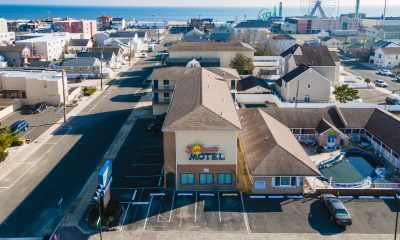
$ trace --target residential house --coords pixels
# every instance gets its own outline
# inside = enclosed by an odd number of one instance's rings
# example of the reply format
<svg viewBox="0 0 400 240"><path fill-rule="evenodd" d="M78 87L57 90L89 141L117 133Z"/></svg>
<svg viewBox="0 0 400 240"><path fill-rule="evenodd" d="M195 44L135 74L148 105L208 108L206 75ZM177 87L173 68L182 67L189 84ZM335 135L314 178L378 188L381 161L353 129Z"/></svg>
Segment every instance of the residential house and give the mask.
<svg viewBox="0 0 400 240"><path fill-rule="evenodd" d="M93 47L93 43L91 39L71 39L68 43L67 48L67 52L70 53L83 52L87 51L88 48L92 48Z"/></svg>
<svg viewBox="0 0 400 240"><path fill-rule="evenodd" d="M267 41L269 33L270 33L270 23L269 21L259 20L248 20L239 23L235 25L232 25L233 36L235 40L253 44L259 43L263 43Z"/></svg>
<svg viewBox="0 0 400 240"><path fill-rule="evenodd" d="M278 120L271 116L266 112L261 109L250 108L248 109L240 109L238 113L241 120L242 130L239 134L239 142L250 179L252 193L261 194L304 194L304 181L306 177L316 177L322 175L290 130Z"/></svg>
<svg viewBox="0 0 400 240"><path fill-rule="evenodd" d="M88 48L87 51L90 52L110 52L114 53L114 54L116 58L116 65L118 68L125 63L124 56L124 54L123 49L122 49L118 47L107 47L103 48Z"/></svg>
<svg viewBox="0 0 400 240"><path fill-rule="evenodd" d="M377 65L378 67L385 68L392 68L399 65L400 63L400 46L397 45L396 47L383 47L376 49L374 53L370 58L370 63Z"/></svg>
<svg viewBox="0 0 400 240"><path fill-rule="evenodd" d="M315 103L328 102L330 101L331 81L309 66L302 64L296 68L286 74L276 81L277 89L280 95L284 101L289 102L298 102Z"/></svg>
<svg viewBox="0 0 400 240"><path fill-rule="evenodd" d="M111 23L113 18L111 16L107 16L103 15L104 16L101 16L96 19L97 23L98 30L101 31L105 31L111 28Z"/></svg>
<svg viewBox="0 0 400 240"><path fill-rule="evenodd" d="M190 59L189 61L194 58L199 59L205 58L218 59L220 63L219 67L229 68L231 61L235 58L237 54L241 54L253 60L254 56L255 49L249 45L245 43L237 42L178 42L169 49L169 56L167 62L177 58L183 58Z"/></svg>
<svg viewBox="0 0 400 240"><path fill-rule="evenodd" d="M280 35L276 35L272 37L269 43L270 45L271 50L277 54L278 54L284 51L297 43L297 39L287 34L282 34Z"/></svg>
<svg viewBox="0 0 400 240"><path fill-rule="evenodd" d="M286 74L303 64L312 68L320 74L329 80L333 87L339 83L340 67L340 62L337 56L336 52L330 52L327 46L305 46L295 45L281 53L282 60L281 67L281 73Z"/></svg>
<svg viewBox="0 0 400 240"><path fill-rule="evenodd" d="M126 29L127 27L126 22L124 18L113 18L111 21L111 28L116 30L118 31L122 31Z"/></svg>
<svg viewBox="0 0 400 240"><path fill-rule="evenodd" d="M68 78L73 79L78 78L76 77L95 78L100 78L100 74L102 70L103 72L103 76L109 76L112 71L106 66L105 65L103 69L101 69L101 63L99 59L92 57L80 57L76 58L73 58L64 60L57 68L65 71Z"/></svg>
<svg viewBox="0 0 400 240"><path fill-rule="evenodd" d="M237 82L235 99L238 103L243 104L264 104L271 101L274 96L273 92L268 84L263 79L253 76L248 76Z"/></svg>
<svg viewBox="0 0 400 240"><path fill-rule="evenodd" d="M96 35L97 31L97 24L95 20L81 20L67 19L69 20L65 20L56 22L56 30L60 32L79 33L83 34L85 38L92 38Z"/></svg>
<svg viewBox="0 0 400 240"><path fill-rule="evenodd" d="M254 60L253 63L254 67L254 71L253 74L262 78L268 79L273 75L279 75L280 73L280 69L281 57L279 56L254 56Z"/></svg>
<svg viewBox="0 0 400 240"><path fill-rule="evenodd" d="M271 26L271 31L275 33L284 34L296 34L297 26L296 24L286 22L282 21L274 21Z"/></svg>
<svg viewBox="0 0 400 240"><path fill-rule="evenodd" d="M334 48L339 49L341 44L339 40L333 37L327 36L328 37L324 37L320 39L320 41L323 46L327 46L329 48Z"/></svg>
<svg viewBox="0 0 400 240"><path fill-rule="evenodd" d="M169 67L165 68L159 68L155 69L148 79L152 81L153 91L153 115L161 115L167 112L169 105L171 99L173 95L175 87L179 81L188 81L192 78L199 75L203 74L207 74L214 77L218 81L225 81L228 89L230 90L232 97L234 97L236 91L236 87L237 81L241 79L236 70L229 68L209 67L211 68L193 67Z"/></svg>
<svg viewBox="0 0 400 240"><path fill-rule="evenodd" d="M26 70L22 71L18 70L6 70L4 71L0 71L0 91L4 98L11 98L20 99L23 104L35 104L41 102L46 102L50 104L58 105L63 102L63 87L62 75L60 72L52 71L42 71ZM66 81L64 87L64 89L67 89Z"/></svg>
<svg viewBox="0 0 400 240"><path fill-rule="evenodd" d="M30 62L28 67L30 68L28 69L46 69L48 70L53 68L53 64L55 64L55 62L49 61L39 61L38 60Z"/></svg>
<svg viewBox="0 0 400 240"><path fill-rule="evenodd" d="M203 41L207 42L208 40L208 35L205 33L196 28L195 28L190 31L184 34L182 41L189 42L196 42Z"/></svg>
<svg viewBox="0 0 400 240"><path fill-rule="evenodd" d="M400 38L400 25L381 25L377 26L374 26L370 27L366 30L366 34L368 37L377 38L384 40L391 39L395 39Z"/></svg>
<svg viewBox="0 0 400 240"><path fill-rule="evenodd" d="M29 48L25 46L9 46L1 47L0 45L0 55L3 56L8 63L8 66L15 67L19 67L23 66L28 63L29 59L31 55L31 52Z"/></svg>
<svg viewBox="0 0 400 240"><path fill-rule="evenodd" d="M118 63L116 55L111 51L93 51L89 52L83 52L77 53L77 57L80 58L95 58L103 62L103 67L111 68L112 69L119 68L120 66L120 64Z"/></svg>
<svg viewBox="0 0 400 240"><path fill-rule="evenodd" d="M231 39L231 33L227 30L212 30L210 34L210 40L216 42L229 42Z"/></svg>
<svg viewBox="0 0 400 240"><path fill-rule="evenodd" d="M0 32L0 46L6 46L13 45L15 41L15 33L13 32Z"/></svg>
<svg viewBox="0 0 400 240"><path fill-rule="evenodd" d="M8 32L8 27L7 20L3 18L0 18L0 33L7 32Z"/></svg>

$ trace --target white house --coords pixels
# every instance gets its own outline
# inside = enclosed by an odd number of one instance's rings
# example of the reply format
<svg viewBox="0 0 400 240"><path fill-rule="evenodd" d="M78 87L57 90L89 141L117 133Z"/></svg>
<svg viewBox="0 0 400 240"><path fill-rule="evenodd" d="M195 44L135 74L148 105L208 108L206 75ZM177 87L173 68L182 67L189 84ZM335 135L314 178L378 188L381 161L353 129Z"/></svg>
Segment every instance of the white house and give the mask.
<svg viewBox="0 0 400 240"><path fill-rule="evenodd" d="M86 49L93 47L93 43L91 39L71 39L68 44L67 47L67 51L68 53L83 52L88 50Z"/></svg>
<svg viewBox="0 0 400 240"><path fill-rule="evenodd" d="M338 39L328 36L326 37L324 37L320 39L320 41L323 46L327 46L329 48L336 48L336 49L340 48L341 43L340 42Z"/></svg>
<svg viewBox="0 0 400 240"><path fill-rule="evenodd" d="M79 39L81 34L71 34L67 32L63 32L61 33L54 33L42 35L38 37L22 40L16 41L16 46L24 46L28 47L31 51L32 57L33 58L50 61L56 60L60 59L63 55L66 49L67 45L71 39Z"/></svg>
<svg viewBox="0 0 400 240"><path fill-rule="evenodd" d="M297 40L293 37L287 34L283 34L281 35L276 35L272 37L270 41L271 47L271 48L274 52L278 54L284 51L297 43Z"/></svg>
<svg viewBox="0 0 400 240"><path fill-rule="evenodd" d="M234 39L240 41L253 44L258 43L261 41L266 41L270 32L269 27L270 27L270 23L269 21L259 20L248 20L239 23L235 25L232 25L232 29L234 37Z"/></svg>
<svg viewBox="0 0 400 240"><path fill-rule="evenodd" d="M400 63L400 46L396 45L398 46L393 45L393 47L385 47L379 48L375 51L374 55L370 56L370 63L371 63L383 68L392 68L399 65Z"/></svg>
<svg viewBox="0 0 400 240"><path fill-rule="evenodd" d="M15 71L9 70L7 71L0 71L0 90L5 98L20 99L23 104L35 104L41 102L48 102L46 103L57 105L63 102L63 96L62 75L60 72L52 71ZM65 80L64 90L67 91L67 85Z"/></svg>

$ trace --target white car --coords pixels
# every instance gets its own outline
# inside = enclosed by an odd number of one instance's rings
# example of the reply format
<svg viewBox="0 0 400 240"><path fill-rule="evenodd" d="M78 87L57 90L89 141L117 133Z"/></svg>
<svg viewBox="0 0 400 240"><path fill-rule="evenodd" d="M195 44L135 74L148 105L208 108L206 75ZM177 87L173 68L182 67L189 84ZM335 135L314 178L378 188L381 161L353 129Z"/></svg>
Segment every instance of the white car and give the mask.
<svg viewBox="0 0 400 240"><path fill-rule="evenodd" d="M388 85L384 80L378 79L374 81L374 83L376 86L385 88L389 86Z"/></svg>
<svg viewBox="0 0 400 240"><path fill-rule="evenodd" d="M147 57L147 53L141 52L143 53L138 53L137 52L136 57L141 58L146 58Z"/></svg>
<svg viewBox="0 0 400 240"><path fill-rule="evenodd" d="M390 71L385 69L379 69L378 73L381 75L387 76L391 76L394 74Z"/></svg>

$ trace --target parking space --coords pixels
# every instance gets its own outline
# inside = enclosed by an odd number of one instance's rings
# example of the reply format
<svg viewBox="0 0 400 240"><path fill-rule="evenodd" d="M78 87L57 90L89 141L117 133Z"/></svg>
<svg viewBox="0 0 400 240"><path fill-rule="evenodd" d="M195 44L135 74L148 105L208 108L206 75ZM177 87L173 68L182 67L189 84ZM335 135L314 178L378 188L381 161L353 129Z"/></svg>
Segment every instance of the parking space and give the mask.
<svg viewBox="0 0 400 240"><path fill-rule="evenodd" d="M48 129L54 124L58 122L63 116L63 107L57 107L51 106L41 112L36 114L25 114L23 109L18 110L0 121L2 126L9 126L15 122L19 120L26 120L30 126L26 131L21 133L21 137L33 141L35 140ZM67 107L68 112L73 108Z"/></svg>
<svg viewBox="0 0 400 240"><path fill-rule="evenodd" d="M377 89L358 89L359 92L358 95L365 103L384 104L385 102L385 100L388 95Z"/></svg>

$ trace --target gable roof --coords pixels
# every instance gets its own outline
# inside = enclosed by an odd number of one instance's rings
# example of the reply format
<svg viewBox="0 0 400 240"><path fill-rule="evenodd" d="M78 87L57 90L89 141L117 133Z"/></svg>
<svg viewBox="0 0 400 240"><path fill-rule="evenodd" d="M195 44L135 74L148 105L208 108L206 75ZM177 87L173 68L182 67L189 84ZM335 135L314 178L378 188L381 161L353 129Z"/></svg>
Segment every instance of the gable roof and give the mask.
<svg viewBox="0 0 400 240"><path fill-rule="evenodd" d="M282 87L282 81L287 82L289 82L305 72L311 67L307 66L308 65L301 64L299 66L286 74L279 79L278 80L277 84L281 87Z"/></svg>
<svg viewBox="0 0 400 240"><path fill-rule="evenodd" d="M271 93L271 89L270 87L263 79L255 77L256 76L249 76L237 82L237 85L236 90L239 91L245 91L252 88L257 87L257 86L262 87L270 91Z"/></svg>
<svg viewBox="0 0 400 240"><path fill-rule="evenodd" d="M61 65L62 66L69 67L73 67L78 66L76 67L83 66L95 66L99 64L99 60L97 58L89 57L79 57L77 58L67 59L62 62Z"/></svg>
<svg viewBox="0 0 400 240"><path fill-rule="evenodd" d="M96 58L100 60L102 59L108 61L112 60L112 57L116 55L112 52L103 52L103 57L101 56L102 54L101 52L79 52L78 54L77 52L77 57L80 58Z"/></svg>
<svg viewBox="0 0 400 240"><path fill-rule="evenodd" d="M270 23L269 21L259 20L247 20L249 21L244 21L237 24L234 28L268 28L270 27Z"/></svg>
<svg viewBox="0 0 400 240"><path fill-rule="evenodd" d="M290 54L294 54L295 52L300 46L299 44L296 44L292 46L287 49L280 54L281 57L285 57L289 55Z"/></svg>
<svg viewBox="0 0 400 240"><path fill-rule="evenodd" d="M136 32L132 31L116 31L118 32L114 32L110 33L110 38L134 38L136 36Z"/></svg>
<svg viewBox="0 0 400 240"><path fill-rule="evenodd" d="M217 41L229 41L231 37L231 36L230 32L214 31L212 33L211 31L210 37L212 40Z"/></svg>
<svg viewBox="0 0 400 240"><path fill-rule="evenodd" d="M116 18L112 18L112 21L123 21L124 19L125 18L117 17Z"/></svg>
<svg viewBox="0 0 400 240"><path fill-rule="evenodd" d="M166 68L156 68L149 77L148 79L151 80L175 80L177 81L184 80L192 76L193 72L197 71L202 68L175 67L168 67ZM240 76L239 75L235 69L215 67L210 67L206 68L203 68L217 75L219 80L239 80Z"/></svg>
<svg viewBox="0 0 400 240"><path fill-rule="evenodd" d="M70 39L69 44L68 42L68 46L83 46L83 47L88 45L90 40L91 39Z"/></svg>
<svg viewBox="0 0 400 240"><path fill-rule="evenodd" d="M170 52L175 51L251 51L255 52L255 49L248 44L239 42L178 42L169 49Z"/></svg>
<svg viewBox="0 0 400 240"><path fill-rule="evenodd" d="M336 131L341 133L341 131L339 130L334 126L323 118L322 118L319 124L316 129L316 130L318 134L321 134L327 131L327 130L334 129Z"/></svg>
<svg viewBox="0 0 400 240"><path fill-rule="evenodd" d="M112 52L117 56L122 52L121 48L117 47L106 47L104 48L88 48L87 51L90 52L99 52L103 51L104 53L108 52Z"/></svg>
<svg viewBox="0 0 400 240"><path fill-rule="evenodd" d="M241 125L226 81L218 80L219 76L212 72L204 68L192 68L187 74L187 78L177 82L174 92L163 127L163 131L186 130L229 130L236 131L241 129Z"/></svg>
<svg viewBox="0 0 400 240"><path fill-rule="evenodd" d="M245 153L244 157L248 168L251 175L256 176L319 176L320 173L304 150L298 142L290 130L277 120L260 109L240 109L239 114L241 118L243 129L239 134L239 141Z"/></svg>
<svg viewBox="0 0 400 240"><path fill-rule="evenodd" d="M336 66L336 65L331 55L327 46L300 46L301 51L303 55L295 55L293 56L296 63L296 65L304 64L310 66Z"/></svg>
<svg viewBox="0 0 400 240"><path fill-rule="evenodd" d="M187 63L194 59L192 58L174 58L168 57L165 61L166 66L171 67L176 67L180 66L181 67L186 67ZM194 58L195 60L199 62L202 67L220 67L220 59L218 58L206 58L200 57L202 58Z"/></svg>
<svg viewBox="0 0 400 240"><path fill-rule="evenodd" d="M385 48L381 48L382 52L387 55L399 55L400 53L400 47L383 47Z"/></svg>
<svg viewBox="0 0 400 240"><path fill-rule="evenodd" d="M295 40L297 39L287 34L279 34L281 35L276 35L271 38L274 40Z"/></svg>
<svg viewBox="0 0 400 240"><path fill-rule="evenodd" d="M0 46L0 52L21 52L28 47L24 46Z"/></svg>

